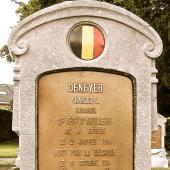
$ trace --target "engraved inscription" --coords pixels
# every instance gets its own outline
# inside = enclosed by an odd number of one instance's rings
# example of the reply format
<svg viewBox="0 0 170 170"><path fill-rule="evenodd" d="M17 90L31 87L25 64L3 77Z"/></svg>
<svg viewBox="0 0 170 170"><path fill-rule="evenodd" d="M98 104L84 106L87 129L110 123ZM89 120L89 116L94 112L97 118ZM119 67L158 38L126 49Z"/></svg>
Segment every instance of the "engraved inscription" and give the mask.
<svg viewBox="0 0 170 170"><path fill-rule="evenodd" d="M79 162L80 166L99 166L99 160L80 160Z"/></svg>
<svg viewBox="0 0 170 170"><path fill-rule="evenodd" d="M132 83L130 79L126 77L118 75L106 73L89 71L80 71L78 72L64 72L47 75L41 78L39 82L39 91L38 96L39 100L38 109L38 143L38 158L39 170L90 170L117 170L118 167L120 169L133 170L133 102Z"/></svg>
<svg viewBox="0 0 170 170"><path fill-rule="evenodd" d="M93 126L94 127L89 128L88 130L88 134L106 134L106 128Z"/></svg>
<svg viewBox="0 0 170 170"><path fill-rule="evenodd" d="M61 126L66 125L112 125L113 122L112 117L81 117L75 116L72 116L68 117L57 117L56 120L57 125L63 125Z"/></svg>
<svg viewBox="0 0 170 170"><path fill-rule="evenodd" d="M77 144L82 145L96 145L96 141L97 143L96 139L79 139L79 143Z"/></svg>
<svg viewBox="0 0 170 170"><path fill-rule="evenodd" d="M96 108L87 108L89 107L85 108L86 107L82 108L76 108L75 111L77 114L96 114Z"/></svg>
<svg viewBox="0 0 170 170"><path fill-rule="evenodd" d="M99 104L98 101L98 99L97 98L89 97L75 96L72 98L72 103L75 104Z"/></svg>
<svg viewBox="0 0 170 170"><path fill-rule="evenodd" d="M103 91L103 84L97 83L87 84L89 83L69 83L68 86L68 92L71 93L102 93Z"/></svg>

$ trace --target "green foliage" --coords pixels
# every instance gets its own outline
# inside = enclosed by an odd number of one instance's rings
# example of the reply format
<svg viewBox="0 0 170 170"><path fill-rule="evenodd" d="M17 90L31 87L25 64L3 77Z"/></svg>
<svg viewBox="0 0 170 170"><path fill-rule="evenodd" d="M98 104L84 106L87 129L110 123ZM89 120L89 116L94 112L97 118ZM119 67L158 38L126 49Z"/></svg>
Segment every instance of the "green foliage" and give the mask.
<svg viewBox="0 0 170 170"><path fill-rule="evenodd" d="M167 120L166 125L166 132L165 143L166 141L165 145L167 150L170 151L170 116ZM170 156L169 154L168 156Z"/></svg>
<svg viewBox="0 0 170 170"><path fill-rule="evenodd" d="M28 4L26 4L22 2L18 2L19 6L18 10L17 8L16 14L19 15L20 21L27 17L28 16L42 9L50 6L55 4L63 2L65 0L29 0Z"/></svg>
<svg viewBox="0 0 170 170"><path fill-rule="evenodd" d="M98 0L100 1L107 2L115 5L120 6L124 8L133 12L137 11L136 10L135 6L134 5L134 1L132 0Z"/></svg>
<svg viewBox="0 0 170 170"><path fill-rule="evenodd" d="M12 141L8 141L0 143L0 158L15 158L17 155L17 153L19 142L18 140L10 140Z"/></svg>
<svg viewBox="0 0 170 170"><path fill-rule="evenodd" d="M0 50L0 56L3 58L7 58L5 59L9 62L12 62L13 60L11 56L10 55L7 45L6 45L2 46L2 48Z"/></svg>
<svg viewBox="0 0 170 170"><path fill-rule="evenodd" d="M150 24L153 28L154 27L163 40L164 46L163 52L161 56L156 60L156 65L158 69L158 77L159 81L158 88L158 110L160 114L166 115L170 114L170 59L170 8L170 4L169 0L100 0L98 1L103 1L120 6L134 13ZM20 21L31 14L49 6L65 1L66 0L28 0L30 1L26 4L25 4L21 2L16 2L20 5L16 12L20 19ZM0 51L0 55L3 57L6 57L8 61L12 61L7 46L3 46Z"/></svg>
<svg viewBox="0 0 170 170"><path fill-rule="evenodd" d="M30 15L35 12L39 11L41 9L48 7L52 5L66 1L67 0L28 0L30 1L26 4L22 2L16 2L19 4L19 8L17 9L16 13L19 17L21 22L24 18ZM134 12L137 9L134 6L134 1L132 0L100 0L98 1L103 1L116 5L126 8L128 10L130 10Z"/></svg>
<svg viewBox="0 0 170 170"><path fill-rule="evenodd" d="M41 8L40 3L39 5L39 0L30 0L28 4L22 3L24 2L19 2L19 7L16 12L17 15L18 13L20 20L22 20L26 17L36 12L37 10L38 12Z"/></svg>

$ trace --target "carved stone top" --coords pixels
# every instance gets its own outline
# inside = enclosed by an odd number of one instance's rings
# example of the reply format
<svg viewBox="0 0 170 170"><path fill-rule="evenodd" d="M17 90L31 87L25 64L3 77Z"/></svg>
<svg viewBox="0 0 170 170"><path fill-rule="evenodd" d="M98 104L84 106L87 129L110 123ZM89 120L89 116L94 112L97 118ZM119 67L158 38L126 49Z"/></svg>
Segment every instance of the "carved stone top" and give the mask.
<svg viewBox="0 0 170 170"><path fill-rule="evenodd" d="M161 114L157 114L158 118L158 125L165 126L165 124L167 121L167 119L163 116Z"/></svg>
<svg viewBox="0 0 170 170"><path fill-rule="evenodd" d="M161 54L163 46L162 42L159 36L153 28L148 24L137 16L126 10L117 6L108 4L109 3L95 1L83 0L76 1L69 1L58 4L39 11L28 17L21 22L14 30L10 35L9 39L8 44L9 49L13 57L22 55L27 52L29 46L26 41L20 41L20 38L25 34L31 30L41 25L49 22L66 18L75 17L94 17L103 18L119 22L124 24L138 31L149 38L151 42L146 43L143 48L144 52L148 57L152 58L156 58Z"/></svg>

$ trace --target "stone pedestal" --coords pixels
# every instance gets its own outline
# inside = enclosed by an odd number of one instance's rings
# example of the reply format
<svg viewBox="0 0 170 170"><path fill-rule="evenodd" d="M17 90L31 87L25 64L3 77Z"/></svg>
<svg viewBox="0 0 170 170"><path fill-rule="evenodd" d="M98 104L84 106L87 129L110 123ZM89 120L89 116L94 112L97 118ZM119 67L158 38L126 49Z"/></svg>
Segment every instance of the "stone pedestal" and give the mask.
<svg viewBox="0 0 170 170"><path fill-rule="evenodd" d="M166 157L167 154L165 149L152 149L151 153L152 157L151 162L153 168L159 168L157 167L164 168L168 168L168 159Z"/></svg>

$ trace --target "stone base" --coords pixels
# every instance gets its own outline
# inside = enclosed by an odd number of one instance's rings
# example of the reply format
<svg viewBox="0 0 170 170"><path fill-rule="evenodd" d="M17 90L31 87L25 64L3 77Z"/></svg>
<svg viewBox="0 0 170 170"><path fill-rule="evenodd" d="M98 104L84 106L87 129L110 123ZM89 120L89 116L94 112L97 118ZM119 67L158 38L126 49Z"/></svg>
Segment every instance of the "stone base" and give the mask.
<svg viewBox="0 0 170 170"><path fill-rule="evenodd" d="M166 158L159 158L161 157L157 158L159 157L155 157L151 159L151 167L154 168L168 168L168 159Z"/></svg>
<svg viewBox="0 0 170 170"><path fill-rule="evenodd" d="M151 167L154 168L168 168L168 159L166 157L167 153L165 149L151 149Z"/></svg>

